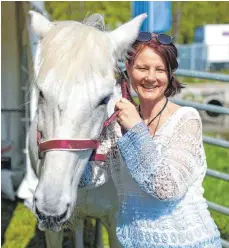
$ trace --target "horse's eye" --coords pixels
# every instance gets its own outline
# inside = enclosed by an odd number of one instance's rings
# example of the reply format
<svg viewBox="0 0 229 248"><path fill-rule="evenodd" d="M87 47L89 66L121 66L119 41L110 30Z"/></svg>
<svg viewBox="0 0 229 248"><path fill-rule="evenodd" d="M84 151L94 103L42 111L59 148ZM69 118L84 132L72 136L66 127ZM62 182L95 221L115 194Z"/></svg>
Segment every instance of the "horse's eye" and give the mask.
<svg viewBox="0 0 229 248"><path fill-rule="evenodd" d="M44 98L44 96L41 90L39 92L39 96L40 98Z"/></svg>
<svg viewBox="0 0 229 248"><path fill-rule="evenodd" d="M103 105L108 103L110 99L110 96L106 97L100 102L98 106Z"/></svg>

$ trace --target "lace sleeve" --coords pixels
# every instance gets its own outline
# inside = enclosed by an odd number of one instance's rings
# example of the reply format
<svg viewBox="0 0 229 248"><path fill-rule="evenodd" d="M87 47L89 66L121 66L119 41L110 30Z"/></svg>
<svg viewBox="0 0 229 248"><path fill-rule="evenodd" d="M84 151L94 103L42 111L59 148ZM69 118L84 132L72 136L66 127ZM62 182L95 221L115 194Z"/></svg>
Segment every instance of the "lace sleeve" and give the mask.
<svg viewBox="0 0 229 248"><path fill-rule="evenodd" d="M100 145L97 151L98 154L102 154L106 155L106 161L89 161L86 166L83 174L80 180L79 185L80 188L86 188L88 189L98 187L102 185L107 182L110 175L109 174L108 165L109 167L109 156L112 142L109 136L108 128L100 137Z"/></svg>
<svg viewBox="0 0 229 248"><path fill-rule="evenodd" d="M195 110L184 115L177 124L167 146L163 147L163 151L161 155L159 153L156 145L154 141L151 137L147 126L142 122L134 127L118 140L118 146L123 159L132 176L138 183L143 190L155 197L161 200L175 200L179 199L183 196L194 179L194 170L198 170L198 166L203 165L203 157L201 151L203 149L202 140L202 127L200 118L198 112Z"/></svg>

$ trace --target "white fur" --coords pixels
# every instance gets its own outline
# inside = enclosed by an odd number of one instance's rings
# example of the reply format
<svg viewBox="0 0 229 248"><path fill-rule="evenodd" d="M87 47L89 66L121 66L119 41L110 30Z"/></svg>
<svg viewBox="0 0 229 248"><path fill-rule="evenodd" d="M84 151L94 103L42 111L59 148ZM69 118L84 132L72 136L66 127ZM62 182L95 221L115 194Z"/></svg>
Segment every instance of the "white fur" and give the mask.
<svg viewBox="0 0 229 248"><path fill-rule="evenodd" d="M29 13L31 17L31 27L32 27L34 32L41 38L45 36L51 28L53 25L52 23L43 16L40 14L34 11L30 10Z"/></svg>
<svg viewBox="0 0 229 248"><path fill-rule="evenodd" d="M114 48L116 55L116 56L120 57L123 53L125 54L126 49L129 45L130 44L134 42L136 38L136 33L138 33L138 31L142 23L145 19L147 16L148 15L144 13L136 17L132 20L127 23L126 23L110 33L109 36L110 36L113 43Z"/></svg>

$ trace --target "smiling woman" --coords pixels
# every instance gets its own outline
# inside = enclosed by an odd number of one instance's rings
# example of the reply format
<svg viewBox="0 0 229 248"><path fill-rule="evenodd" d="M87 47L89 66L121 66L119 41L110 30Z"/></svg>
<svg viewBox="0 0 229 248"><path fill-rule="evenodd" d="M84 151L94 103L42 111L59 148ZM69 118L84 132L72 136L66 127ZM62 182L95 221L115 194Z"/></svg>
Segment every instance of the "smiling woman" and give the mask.
<svg viewBox="0 0 229 248"><path fill-rule="evenodd" d="M136 59L140 59L137 57L142 53L146 55L150 57L153 53L149 53L149 49L153 50L158 57L160 61L158 65L155 60L153 64L150 63L151 66L157 66L156 71L161 73L166 70L169 83L166 93L167 97L176 94L174 93L179 93L183 85L177 81L172 73L178 68L178 64L177 59L178 53L177 48L173 45L172 41L172 37L167 35L163 34L156 36L154 36L150 39L145 40L144 34L143 39L140 32L139 37L133 45L131 50L128 55L128 59L126 65L128 69L131 65L134 67L136 63ZM146 64L145 67L139 67L140 70L144 70L149 69ZM145 34L151 35L150 33L141 32ZM163 39L158 38L163 36ZM145 60L144 63L147 63ZM137 61L140 62L142 61Z"/></svg>
<svg viewBox="0 0 229 248"><path fill-rule="evenodd" d="M170 116L179 108L179 106L170 102L166 101L166 97L172 96L180 92L184 86L177 81L173 73L178 67L177 57L178 53L176 48L172 42L172 37L164 34L156 35L145 32L141 32L132 46L132 48L128 54L128 58L126 64L127 72L129 76L131 85L137 94L139 98L140 103L138 111L140 116L150 128L152 134L154 134L166 120Z"/></svg>
<svg viewBox="0 0 229 248"><path fill-rule="evenodd" d="M177 49L172 43L172 38L166 35L147 34L147 39L140 33L137 39L134 43L127 59L126 66L130 84L137 94L139 101L138 109L126 99L122 98L115 106L119 109L118 124L127 131L121 135L117 125L114 129L116 133L115 139L119 152L120 158L111 157L111 168L112 172L118 180L117 187L120 202L117 231L117 235L124 248L144 248L148 247L175 248L181 247L186 248L222 248L219 232L207 209L206 201L203 196L204 191L202 185L207 165L202 140L202 123L198 113L194 108L180 106L168 101L168 97L180 92L183 87L175 78L173 73L178 68L177 57Z"/></svg>
<svg viewBox="0 0 229 248"><path fill-rule="evenodd" d="M153 53L151 48L145 47L134 61L132 66L127 63L127 71L131 78L131 82L134 90L138 93L140 99L143 100L149 99L153 100L154 99L156 100L160 95L164 95L164 92L168 86L169 81L168 78L168 72L161 57L157 53ZM156 83L156 79L158 79L157 81Z"/></svg>

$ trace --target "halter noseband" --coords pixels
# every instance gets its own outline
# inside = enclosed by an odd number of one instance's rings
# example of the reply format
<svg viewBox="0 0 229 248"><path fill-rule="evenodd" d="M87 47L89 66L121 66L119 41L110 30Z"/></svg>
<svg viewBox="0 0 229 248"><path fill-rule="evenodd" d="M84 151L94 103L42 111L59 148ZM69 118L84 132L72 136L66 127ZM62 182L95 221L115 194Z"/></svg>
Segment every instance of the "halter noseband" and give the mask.
<svg viewBox="0 0 229 248"><path fill-rule="evenodd" d="M67 140L59 139L54 139L48 140L41 142L41 132L37 130L37 141L39 158L42 158L44 154L45 153L49 151L61 151L59 150L66 151L75 151L88 150L92 149L94 151L93 152L90 158L90 161L105 161L107 157L103 154L97 154L96 151L100 144L99 140L89 140L65 139ZM121 85L122 97L127 99L133 103L135 105L137 104L135 104L131 95L128 83L124 80ZM103 133L106 128L110 125L117 116L119 112L117 109L106 121L105 121L103 126L102 133Z"/></svg>

